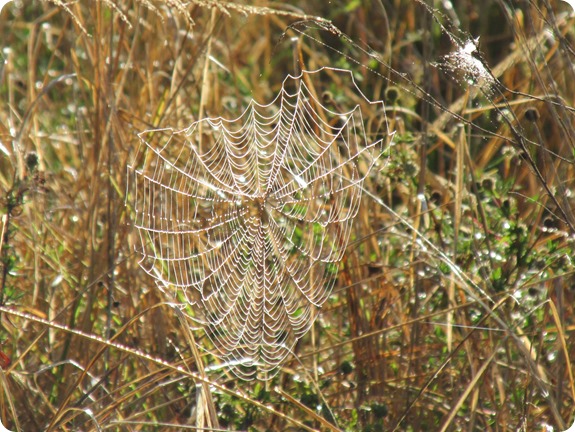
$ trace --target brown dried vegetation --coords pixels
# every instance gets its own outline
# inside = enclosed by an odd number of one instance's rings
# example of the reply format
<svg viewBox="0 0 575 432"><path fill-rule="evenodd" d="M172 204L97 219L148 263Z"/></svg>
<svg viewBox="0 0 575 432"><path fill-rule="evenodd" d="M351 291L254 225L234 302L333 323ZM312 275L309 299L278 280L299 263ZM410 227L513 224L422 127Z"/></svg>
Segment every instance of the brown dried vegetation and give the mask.
<svg viewBox="0 0 575 432"><path fill-rule="evenodd" d="M564 430L575 414L574 339L575 131L575 19L566 3L554 0L459 2L443 12L414 1L255 2L110 0L50 1L17 2L4 8L0 21L3 63L0 70L0 163L1 233L0 419L10 430L179 430L196 427L206 430L430 430L507 431ZM296 345L296 353L273 381L243 383L218 366L202 333L192 331L184 313L172 308L138 264L137 235L130 226L130 209L126 204L126 165L138 147L137 132L154 127L182 128L207 115L235 117L252 97L264 103L275 95L286 74L322 66L351 68L370 100L384 99L396 142L382 158L387 162L366 181L363 201L335 288L312 331ZM335 86L319 90L346 104L346 89ZM458 63L440 64L448 53L458 53ZM480 56L472 52L471 36L479 37Z"/></svg>

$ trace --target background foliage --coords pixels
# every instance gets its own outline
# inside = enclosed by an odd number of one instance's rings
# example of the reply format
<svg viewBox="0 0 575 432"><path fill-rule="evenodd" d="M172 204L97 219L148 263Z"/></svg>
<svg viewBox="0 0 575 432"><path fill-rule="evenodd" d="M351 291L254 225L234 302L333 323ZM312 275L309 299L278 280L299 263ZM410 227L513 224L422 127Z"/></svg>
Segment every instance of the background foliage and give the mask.
<svg viewBox="0 0 575 432"><path fill-rule="evenodd" d="M0 370L0 419L10 430L178 430L205 426L205 430L398 430L535 431L562 430L573 421L575 401L574 350L574 194L575 18L567 3L551 0L420 3L414 0L251 2L109 0L73 2L20 0L1 11L0 28L3 61L0 72L0 183L2 204ZM351 68L365 95L385 101L396 141L385 156L387 164L370 177L336 287L311 333L298 343L295 354L271 382L240 382L217 364L200 332L195 334L138 267L137 240L125 202L126 163L138 147L137 132L153 127L183 128L204 115L236 116L252 97L266 103L276 94L286 74L322 66ZM336 101L350 105L345 88L325 85ZM471 49L478 36L480 54Z"/></svg>

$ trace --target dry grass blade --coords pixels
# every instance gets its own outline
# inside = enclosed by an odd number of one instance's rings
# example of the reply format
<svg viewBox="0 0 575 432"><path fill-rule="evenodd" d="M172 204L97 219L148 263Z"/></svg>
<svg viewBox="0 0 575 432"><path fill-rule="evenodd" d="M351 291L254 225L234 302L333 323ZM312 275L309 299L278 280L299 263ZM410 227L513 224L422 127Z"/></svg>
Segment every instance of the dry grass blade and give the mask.
<svg viewBox="0 0 575 432"><path fill-rule="evenodd" d="M296 399L286 393L280 388L276 388L275 391L288 401L299 407L300 409L308 414L310 418L315 420L327 430L338 432L342 430L338 428L319 415L311 409L304 405Z"/></svg>
<svg viewBox="0 0 575 432"><path fill-rule="evenodd" d="M562 321L560 317L554 302L551 299L549 302L550 309L554 320L558 335L560 341L563 354L565 356L567 367L567 371L569 379L569 386L571 391L571 395L574 401L575 399L575 381L573 377L573 371L571 366L570 354L567 345L565 332L562 325Z"/></svg>
<svg viewBox="0 0 575 432"><path fill-rule="evenodd" d="M476 373L474 377L469 383L460 397L452 407L447 417L438 432L444 432L453 426L452 422L461 407L465 402L469 395L475 388L479 380L480 380L487 369L491 364L497 353L495 351L490 357L485 360L479 369Z"/></svg>
<svg viewBox="0 0 575 432"><path fill-rule="evenodd" d="M6 399L8 403L10 415L15 419L14 423L14 427L16 431L22 430L20 426L17 415L17 411L14 403L13 396L10 391L10 386L2 367L0 369L0 381L2 392L0 396L0 405L4 405ZM0 422L0 426L3 424Z"/></svg>

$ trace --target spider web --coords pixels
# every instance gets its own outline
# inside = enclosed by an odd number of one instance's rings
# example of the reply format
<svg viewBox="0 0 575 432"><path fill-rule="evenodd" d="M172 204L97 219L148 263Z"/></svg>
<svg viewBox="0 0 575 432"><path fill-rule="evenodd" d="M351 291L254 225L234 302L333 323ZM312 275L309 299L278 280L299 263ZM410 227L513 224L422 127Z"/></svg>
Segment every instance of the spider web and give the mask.
<svg viewBox="0 0 575 432"><path fill-rule="evenodd" d="M327 68L286 77L278 96L265 106L252 100L245 111L236 119L212 118L200 119L184 130L160 129L139 133L141 145L133 164L128 166L128 185L134 212L133 221L141 240L141 267L155 278L160 288L185 309L192 320L203 327L216 349L215 353L242 379L272 377L299 338L306 334L332 290L349 239L352 222L359 209L363 183L391 135L388 130L382 103L368 101L357 88L350 71ZM325 72L339 84L345 81L357 97L357 104L349 110L336 109L334 101L319 100L311 78L325 78ZM362 107L380 103L379 135L367 134Z"/></svg>

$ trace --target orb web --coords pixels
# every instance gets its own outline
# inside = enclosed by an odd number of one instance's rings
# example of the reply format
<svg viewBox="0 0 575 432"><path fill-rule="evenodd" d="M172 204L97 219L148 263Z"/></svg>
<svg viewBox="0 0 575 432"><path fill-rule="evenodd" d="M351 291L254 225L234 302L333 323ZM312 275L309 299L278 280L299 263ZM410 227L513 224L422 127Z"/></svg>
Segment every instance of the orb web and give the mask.
<svg viewBox="0 0 575 432"><path fill-rule="evenodd" d="M297 341L306 334L333 288L350 235L351 226L360 204L362 185L390 137L382 102L369 102L358 89L349 71L325 68L286 78L279 93L271 103L263 105L253 100L237 119L213 118L200 119L184 130L162 129L145 131L139 134L141 144L133 163L128 166L128 190L133 208L133 222L141 240L141 267L156 279L158 286L186 311L191 319L203 328L215 348L215 354L241 378L268 378L274 375ZM336 109L337 103L320 98L311 78L320 78L323 86L326 76L348 84L356 99L350 109ZM378 133L367 132L362 107L369 107L370 114L377 112Z"/></svg>

